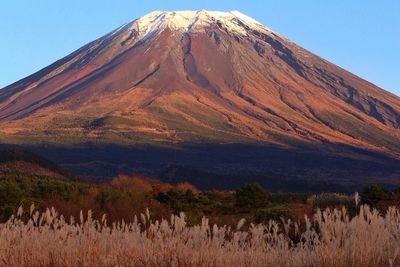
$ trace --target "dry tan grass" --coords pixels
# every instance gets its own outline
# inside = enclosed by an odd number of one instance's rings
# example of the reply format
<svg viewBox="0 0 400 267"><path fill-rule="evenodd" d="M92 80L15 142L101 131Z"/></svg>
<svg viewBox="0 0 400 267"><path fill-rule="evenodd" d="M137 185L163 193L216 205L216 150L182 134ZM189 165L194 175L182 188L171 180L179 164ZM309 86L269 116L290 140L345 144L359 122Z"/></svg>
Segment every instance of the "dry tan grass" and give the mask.
<svg viewBox="0 0 400 267"><path fill-rule="evenodd" d="M91 212L86 216L81 215L77 223L73 218L66 220L53 209L48 210L42 214L31 209L29 222L20 218L28 215L20 209L17 216L12 218L6 223L0 225L0 266L186 266L399 266L400 232L400 211L391 207L385 216L381 216L378 211L362 206L358 215L350 219L345 209L339 210L317 212L312 219L306 218L306 229L300 233L297 224L286 221L279 226L277 222L272 221L264 225L250 225L248 229L242 219L236 229L211 225L205 217L201 224L190 227L186 225L184 214L173 216L168 220L153 221L149 213L142 214L131 223L119 222L108 224L105 215L101 221L91 219ZM292 238L287 237L290 231Z"/></svg>

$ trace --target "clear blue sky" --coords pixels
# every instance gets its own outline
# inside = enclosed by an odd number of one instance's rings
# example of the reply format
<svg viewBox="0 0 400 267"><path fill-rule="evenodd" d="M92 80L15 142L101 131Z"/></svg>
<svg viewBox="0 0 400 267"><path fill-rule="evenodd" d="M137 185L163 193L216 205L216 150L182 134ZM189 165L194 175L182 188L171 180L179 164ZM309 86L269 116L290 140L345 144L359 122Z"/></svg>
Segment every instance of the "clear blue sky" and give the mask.
<svg viewBox="0 0 400 267"><path fill-rule="evenodd" d="M307 0L202 0L198 1L168 0L54 0L5 0L0 2L0 88L5 86L38 70L119 26L154 10L208 9L225 11L238 10L252 17L307 49L377 85L400 96L400 0L339 0L335 1Z"/></svg>

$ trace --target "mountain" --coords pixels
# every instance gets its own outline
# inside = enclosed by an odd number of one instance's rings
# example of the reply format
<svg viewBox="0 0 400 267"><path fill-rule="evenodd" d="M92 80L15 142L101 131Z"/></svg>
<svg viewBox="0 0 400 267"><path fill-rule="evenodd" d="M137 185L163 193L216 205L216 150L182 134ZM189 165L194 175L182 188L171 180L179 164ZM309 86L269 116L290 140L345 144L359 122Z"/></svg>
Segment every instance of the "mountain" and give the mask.
<svg viewBox="0 0 400 267"><path fill-rule="evenodd" d="M40 156L34 154L26 151L13 149L9 149L7 150L0 150L0 179L10 176L17 176L21 177L28 176L36 176L51 177L59 179L69 179L73 177L63 170L63 169L53 162Z"/></svg>
<svg viewBox="0 0 400 267"><path fill-rule="evenodd" d="M328 159L329 168L340 172L343 164L355 160L354 166L349 166L347 177L353 170L361 176L371 174L370 165L384 173L374 174L375 180L387 172L397 183L400 155L400 98L346 71L300 47L251 18L238 12L215 12L203 11L155 11L117 29L34 74L0 90L0 143L30 146L39 144L71 146L84 144L129 146L135 149L142 146L161 146L173 150L183 146L190 154L190 145L207 147L208 154L227 143L231 149L221 158L201 166L217 165L217 161L226 160L217 170L222 173L228 168L230 157L243 153L248 155L241 170L254 170L268 163L268 172L285 174L285 160L293 161L297 173L306 167L304 156L311 162ZM253 145L269 152L271 147L280 152L268 153L264 160L252 158ZM197 151L185 165L195 164L208 156ZM165 152L162 168L172 163L181 163L181 159L174 160ZM139 166L155 165L150 156ZM277 164L272 164L278 154L282 156ZM100 160L94 157L87 162ZM234 145L239 144L240 149L236 150ZM334 165L331 159L339 160Z"/></svg>

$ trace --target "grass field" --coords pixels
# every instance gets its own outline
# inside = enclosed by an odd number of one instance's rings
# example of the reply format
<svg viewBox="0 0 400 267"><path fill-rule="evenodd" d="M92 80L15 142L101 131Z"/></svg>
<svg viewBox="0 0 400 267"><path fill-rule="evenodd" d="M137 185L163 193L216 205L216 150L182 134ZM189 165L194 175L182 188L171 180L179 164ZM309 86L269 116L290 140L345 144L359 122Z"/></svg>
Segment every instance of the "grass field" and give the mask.
<svg viewBox="0 0 400 267"><path fill-rule="evenodd" d="M0 226L0 266L183 266L364 266L398 266L400 262L398 255L400 248L400 210L390 207L384 216L365 205L358 208L358 214L350 219L345 208L321 211L317 210L312 218L305 218L305 228L290 221L270 221L264 224L249 224L241 219L235 227L211 225L205 217L199 225L187 226L184 213L167 219L154 220L148 210L129 223L123 221L115 222L108 222L106 216L98 220L93 219L90 211L85 215L81 213L79 218L65 218L53 209L49 209L41 214L32 207L30 211L24 213L21 207L16 216Z"/></svg>

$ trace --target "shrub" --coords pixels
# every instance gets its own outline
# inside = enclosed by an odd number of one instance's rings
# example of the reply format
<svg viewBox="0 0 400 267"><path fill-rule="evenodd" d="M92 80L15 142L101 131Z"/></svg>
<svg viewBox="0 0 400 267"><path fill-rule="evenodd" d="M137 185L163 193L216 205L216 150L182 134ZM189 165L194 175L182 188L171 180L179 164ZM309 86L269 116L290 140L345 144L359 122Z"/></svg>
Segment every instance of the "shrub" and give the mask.
<svg viewBox="0 0 400 267"><path fill-rule="evenodd" d="M362 203L367 204L371 206L376 206L376 203L377 205L379 201L387 200L389 198L389 194L388 193L383 186L376 184L370 184L372 185L367 185L363 190L361 194L361 199Z"/></svg>
<svg viewBox="0 0 400 267"><path fill-rule="evenodd" d="M192 191L192 190L189 189L185 192L176 188L173 188L166 192L160 192L156 195L156 199L161 203L167 204L172 209L177 213L177 212L186 211L190 210L197 201L196 197L195 196Z"/></svg>
<svg viewBox="0 0 400 267"><path fill-rule="evenodd" d="M122 193L120 191L112 190L102 190L104 191L100 191L96 197L96 199L102 208L104 208L107 204L112 203L121 198L122 197Z"/></svg>
<svg viewBox="0 0 400 267"><path fill-rule="evenodd" d="M251 184L245 185L240 188L236 191L235 198L235 202L237 207L244 208L257 208L263 206L266 202L266 200L268 193L263 187L256 183L255 184Z"/></svg>
<svg viewBox="0 0 400 267"><path fill-rule="evenodd" d="M254 214L254 219L256 223L259 223L268 222L269 220L280 221L281 218L290 218L291 216L291 212L289 208L287 206L283 205L277 205L279 206L274 206L257 210Z"/></svg>

